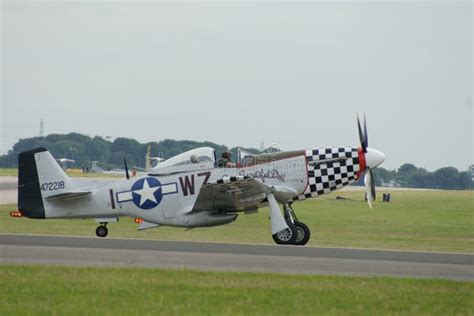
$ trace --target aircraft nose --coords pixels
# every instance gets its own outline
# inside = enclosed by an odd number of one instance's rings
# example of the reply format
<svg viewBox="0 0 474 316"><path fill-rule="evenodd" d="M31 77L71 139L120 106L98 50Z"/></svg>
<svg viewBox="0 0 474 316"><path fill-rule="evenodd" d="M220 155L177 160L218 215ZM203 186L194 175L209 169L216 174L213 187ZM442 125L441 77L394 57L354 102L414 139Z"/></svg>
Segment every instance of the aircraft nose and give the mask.
<svg viewBox="0 0 474 316"><path fill-rule="evenodd" d="M367 165L370 169L375 168L384 162L385 158L385 154L377 149L367 148L367 152L365 156Z"/></svg>

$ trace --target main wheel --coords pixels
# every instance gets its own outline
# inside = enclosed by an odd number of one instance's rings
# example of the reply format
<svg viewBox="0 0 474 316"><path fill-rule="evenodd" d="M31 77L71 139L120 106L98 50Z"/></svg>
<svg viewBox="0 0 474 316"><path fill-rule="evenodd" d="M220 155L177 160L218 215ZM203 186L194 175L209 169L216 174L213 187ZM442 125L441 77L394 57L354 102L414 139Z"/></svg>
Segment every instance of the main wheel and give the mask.
<svg viewBox="0 0 474 316"><path fill-rule="evenodd" d="M310 230L307 225L302 222L295 222L295 226L297 231L297 235L294 244L297 245L303 245L307 244L310 238Z"/></svg>
<svg viewBox="0 0 474 316"><path fill-rule="evenodd" d="M273 235L272 236L275 242L276 243L285 245L294 244L295 240L297 236L297 232L296 227L292 224L288 224L288 228Z"/></svg>
<svg viewBox="0 0 474 316"><path fill-rule="evenodd" d="M105 225L101 225L97 227L96 231L96 235L99 237L106 237L108 234L108 230L106 226Z"/></svg>

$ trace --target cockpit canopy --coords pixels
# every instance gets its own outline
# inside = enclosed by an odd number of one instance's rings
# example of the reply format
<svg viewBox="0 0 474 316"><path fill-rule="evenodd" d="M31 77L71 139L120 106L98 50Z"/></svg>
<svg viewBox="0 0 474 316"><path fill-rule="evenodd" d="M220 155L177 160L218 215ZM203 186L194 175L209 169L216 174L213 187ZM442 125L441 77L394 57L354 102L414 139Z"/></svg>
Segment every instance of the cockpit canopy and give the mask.
<svg viewBox="0 0 474 316"><path fill-rule="evenodd" d="M210 169L214 167L216 161L216 157L215 150L210 147L201 147L199 148L193 149L175 156L160 163L151 170L151 174L157 175L164 174L170 174L184 172L197 171L202 170L206 170Z"/></svg>

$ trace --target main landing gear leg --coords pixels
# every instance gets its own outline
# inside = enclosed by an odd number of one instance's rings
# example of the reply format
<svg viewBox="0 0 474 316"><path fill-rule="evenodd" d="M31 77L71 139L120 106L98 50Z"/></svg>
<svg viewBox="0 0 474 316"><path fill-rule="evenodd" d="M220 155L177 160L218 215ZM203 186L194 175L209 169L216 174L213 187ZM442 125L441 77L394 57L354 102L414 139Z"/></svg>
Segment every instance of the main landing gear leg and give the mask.
<svg viewBox="0 0 474 316"><path fill-rule="evenodd" d="M100 226L97 227L96 230L96 235L99 237L106 237L108 234L108 230L106 226L107 224L107 222L100 223Z"/></svg>
<svg viewBox="0 0 474 316"><path fill-rule="evenodd" d="M295 245L300 245L302 246L307 244L310 238L310 231L307 225L302 222L298 221L298 220L294 211L291 207L291 203L285 203L284 206L284 217L288 224L292 224L296 228L297 234L297 235L294 242L292 243Z"/></svg>

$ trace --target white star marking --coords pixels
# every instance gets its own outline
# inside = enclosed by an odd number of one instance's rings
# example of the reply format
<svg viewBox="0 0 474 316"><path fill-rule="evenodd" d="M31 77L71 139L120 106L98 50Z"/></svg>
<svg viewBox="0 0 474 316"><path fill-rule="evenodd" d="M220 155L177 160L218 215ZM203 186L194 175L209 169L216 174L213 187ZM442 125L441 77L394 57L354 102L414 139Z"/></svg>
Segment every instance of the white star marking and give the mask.
<svg viewBox="0 0 474 316"><path fill-rule="evenodd" d="M161 188L160 186L152 188L150 188L147 180L145 179L142 189L133 192L139 195L140 195L140 206L141 206L148 200L149 200L156 204L157 202L156 197L155 199L154 193Z"/></svg>

